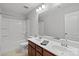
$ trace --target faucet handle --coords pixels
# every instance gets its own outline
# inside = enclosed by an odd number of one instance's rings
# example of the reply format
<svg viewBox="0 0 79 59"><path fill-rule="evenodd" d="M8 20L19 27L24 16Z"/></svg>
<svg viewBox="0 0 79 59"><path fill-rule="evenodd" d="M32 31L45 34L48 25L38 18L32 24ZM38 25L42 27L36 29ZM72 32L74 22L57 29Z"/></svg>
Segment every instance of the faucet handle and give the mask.
<svg viewBox="0 0 79 59"><path fill-rule="evenodd" d="M68 33L65 33L65 35L68 35Z"/></svg>
<svg viewBox="0 0 79 59"><path fill-rule="evenodd" d="M67 47L67 41L65 39L61 39L61 46Z"/></svg>

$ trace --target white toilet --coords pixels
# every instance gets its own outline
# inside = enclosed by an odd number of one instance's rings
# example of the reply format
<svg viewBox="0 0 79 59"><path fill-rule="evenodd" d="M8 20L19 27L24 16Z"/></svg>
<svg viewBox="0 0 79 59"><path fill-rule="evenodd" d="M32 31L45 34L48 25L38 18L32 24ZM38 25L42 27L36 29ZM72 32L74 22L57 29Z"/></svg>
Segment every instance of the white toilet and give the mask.
<svg viewBox="0 0 79 59"><path fill-rule="evenodd" d="M19 42L19 49L22 53L23 52L27 49L28 51L28 41L24 40L17 41Z"/></svg>
<svg viewBox="0 0 79 59"><path fill-rule="evenodd" d="M27 48L28 48L28 42L24 42L20 43L20 46L24 48L24 49Z"/></svg>

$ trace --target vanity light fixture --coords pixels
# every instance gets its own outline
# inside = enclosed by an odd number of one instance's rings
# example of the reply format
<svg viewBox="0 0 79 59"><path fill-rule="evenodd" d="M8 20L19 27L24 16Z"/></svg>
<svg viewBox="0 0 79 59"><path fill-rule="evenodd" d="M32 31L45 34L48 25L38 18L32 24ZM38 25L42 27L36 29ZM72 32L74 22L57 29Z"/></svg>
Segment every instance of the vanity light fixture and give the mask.
<svg viewBox="0 0 79 59"><path fill-rule="evenodd" d="M44 10L46 6L43 4L42 7Z"/></svg>
<svg viewBox="0 0 79 59"><path fill-rule="evenodd" d="M42 4L42 6L41 6L37 9L36 10L37 13L41 13L46 9L46 5Z"/></svg>

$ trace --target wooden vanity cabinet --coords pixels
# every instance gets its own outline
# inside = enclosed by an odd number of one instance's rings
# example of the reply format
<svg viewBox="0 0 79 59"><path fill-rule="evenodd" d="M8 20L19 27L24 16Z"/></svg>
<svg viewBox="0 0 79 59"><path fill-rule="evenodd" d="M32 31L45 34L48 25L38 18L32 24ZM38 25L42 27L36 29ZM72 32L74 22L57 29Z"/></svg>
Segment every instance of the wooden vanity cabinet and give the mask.
<svg viewBox="0 0 79 59"><path fill-rule="evenodd" d="M56 55L50 52L43 48L32 42L28 40L28 56L56 56Z"/></svg>
<svg viewBox="0 0 79 59"><path fill-rule="evenodd" d="M29 42L28 47L28 55L31 56L35 56L36 55L35 52L36 54L35 49L35 44L30 41L27 42Z"/></svg>

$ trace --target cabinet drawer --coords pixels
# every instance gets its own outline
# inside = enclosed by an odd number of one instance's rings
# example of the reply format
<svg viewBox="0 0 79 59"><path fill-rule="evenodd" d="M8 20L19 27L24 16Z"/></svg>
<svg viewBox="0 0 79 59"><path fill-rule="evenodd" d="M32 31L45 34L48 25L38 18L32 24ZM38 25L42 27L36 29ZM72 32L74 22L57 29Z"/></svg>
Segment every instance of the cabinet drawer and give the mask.
<svg viewBox="0 0 79 59"><path fill-rule="evenodd" d="M41 46L36 45L36 51L37 51L42 54L43 54L43 48L39 47Z"/></svg>
<svg viewBox="0 0 79 59"><path fill-rule="evenodd" d="M35 48L35 44L33 42L29 41L28 40L29 44L30 45L34 48Z"/></svg>

